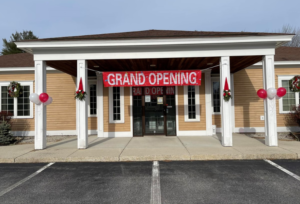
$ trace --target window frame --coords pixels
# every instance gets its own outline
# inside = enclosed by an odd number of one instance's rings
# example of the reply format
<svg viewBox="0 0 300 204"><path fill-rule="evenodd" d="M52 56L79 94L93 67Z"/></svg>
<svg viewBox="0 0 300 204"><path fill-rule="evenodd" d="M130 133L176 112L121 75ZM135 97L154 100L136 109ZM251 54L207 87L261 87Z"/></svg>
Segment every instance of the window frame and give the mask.
<svg viewBox="0 0 300 204"><path fill-rule="evenodd" d="M195 106L196 118L194 119L189 119L188 104L188 86L184 86L184 108L185 122L199 122L200 120L200 90L199 86L194 86L195 88Z"/></svg>
<svg viewBox="0 0 300 204"><path fill-rule="evenodd" d="M119 87L120 89L120 111L121 117L120 115L120 120L114 120L113 117L113 87L109 87L109 123L124 123L124 87Z"/></svg>
<svg viewBox="0 0 300 204"><path fill-rule="evenodd" d="M15 115L10 118L14 119L26 119L33 118L33 104L34 103L30 102L30 115L28 116L19 116ZM33 92L33 81L18 81L21 85L22 86L29 86L30 88L30 94L34 93ZM9 86L10 82L0 82L0 111L2 111L2 86ZM18 98L14 98L14 114L17 114L18 108L18 101L17 103Z"/></svg>
<svg viewBox="0 0 300 204"><path fill-rule="evenodd" d="M90 107L91 109L90 104L90 91L91 85L96 85L96 105L97 103L97 88L98 90L97 84L97 80L88 80L88 84L87 95L88 111L88 117L97 117L98 107L96 109L96 114L90 114Z"/></svg>
<svg viewBox="0 0 300 204"><path fill-rule="evenodd" d="M293 75L278 75L278 87L282 87L282 81L285 80L290 80L295 76ZM281 97L279 100L279 113L282 114L287 114L291 112L289 111L284 111L283 108L283 100ZM295 93L295 105L299 105L299 92L295 92L294 95Z"/></svg>
<svg viewBox="0 0 300 204"><path fill-rule="evenodd" d="M221 112L216 112L214 112L213 99L213 82L219 82L220 84L220 78L218 77L211 77L211 101L212 115L221 115ZM220 111L221 111L221 92L220 95L220 99L219 97L220 103Z"/></svg>

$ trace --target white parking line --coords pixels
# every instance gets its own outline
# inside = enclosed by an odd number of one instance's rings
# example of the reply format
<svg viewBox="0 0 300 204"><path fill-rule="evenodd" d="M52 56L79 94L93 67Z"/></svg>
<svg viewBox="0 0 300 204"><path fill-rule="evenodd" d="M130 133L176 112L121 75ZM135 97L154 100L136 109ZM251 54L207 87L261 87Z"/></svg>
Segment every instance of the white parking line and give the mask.
<svg viewBox="0 0 300 204"><path fill-rule="evenodd" d="M265 159L264 161L266 161L268 163L281 170L289 175L293 177L299 181L300 181L300 177L297 175L284 168L273 162L269 160Z"/></svg>
<svg viewBox="0 0 300 204"><path fill-rule="evenodd" d="M161 196L160 181L159 164L158 160L153 162L152 176L151 193L151 199L150 203L153 204L161 204Z"/></svg>
<svg viewBox="0 0 300 204"><path fill-rule="evenodd" d="M54 164L55 163L50 163L46 165L38 170L34 173L25 178L11 186L4 190L0 192L0 197L12 190L17 187L23 183L27 181L33 177L40 173L44 170L50 166Z"/></svg>

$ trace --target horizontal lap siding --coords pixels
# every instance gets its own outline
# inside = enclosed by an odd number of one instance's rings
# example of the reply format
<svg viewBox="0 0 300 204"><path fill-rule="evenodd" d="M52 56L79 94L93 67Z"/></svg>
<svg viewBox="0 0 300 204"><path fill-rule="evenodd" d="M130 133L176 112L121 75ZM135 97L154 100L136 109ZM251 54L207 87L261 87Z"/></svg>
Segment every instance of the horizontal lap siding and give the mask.
<svg viewBox="0 0 300 204"><path fill-rule="evenodd" d="M104 114L103 112L104 122L104 132L127 132L131 130L130 111L130 87L124 87L124 123L119 123L113 124L115 123L109 123L109 95L109 88L105 87L103 89L103 106Z"/></svg>
<svg viewBox="0 0 300 204"><path fill-rule="evenodd" d="M18 82L23 81L34 81L34 79L35 77L33 72L9 72L11 73L5 72L1 72L0 77L0 81L3 82L7 82L14 81ZM31 118L27 119L12 119L12 130L15 131L34 131L34 118ZM34 82L33 84L33 90L34 88Z"/></svg>
<svg viewBox="0 0 300 204"><path fill-rule="evenodd" d="M76 87L76 78L64 73L51 72L47 72L47 92L53 99L53 103L47 106L47 131L64 130L76 130L76 100L74 99Z"/></svg>
<svg viewBox="0 0 300 204"><path fill-rule="evenodd" d="M278 75L292 75L291 77L295 76L296 75L300 75L300 65L299 68L279 68L275 69L275 76L276 74L275 83L277 89L278 87ZM286 126L285 121L285 116L286 118L287 114L279 114L279 103L278 99L276 104L277 118L277 126L280 127ZM289 126L288 123L287 125Z"/></svg>
<svg viewBox="0 0 300 204"><path fill-rule="evenodd" d="M221 115L212 115L212 125L216 125L217 128L220 128L221 126Z"/></svg>
<svg viewBox="0 0 300 204"><path fill-rule="evenodd" d="M178 109L178 117L179 131L199 130L206 130L206 117L205 98L205 77L203 73L202 76L201 85L199 89L200 93L199 95L200 99L200 122L185 122L184 117L184 90L183 86L178 86L178 93L177 91L178 97L178 105L177 103Z"/></svg>
<svg viewBox="0 0 300 204"><path fill-rule="evenodd" d="M263 100L258 97L256 93L258 89L263 89L263 78L262 69L256 69L245 69L238 72L234 74L234 91L235 113L235 127L264 127L264 121L260 120L260 116L264 116L264 104ZM278 75L300 75L300 68L275 68L275 88L278 89ZM276 100L277 122L277 126L280 127L286 126L284 117L285 118L286 114L279 114L279 102L280 101Z"/></svg>

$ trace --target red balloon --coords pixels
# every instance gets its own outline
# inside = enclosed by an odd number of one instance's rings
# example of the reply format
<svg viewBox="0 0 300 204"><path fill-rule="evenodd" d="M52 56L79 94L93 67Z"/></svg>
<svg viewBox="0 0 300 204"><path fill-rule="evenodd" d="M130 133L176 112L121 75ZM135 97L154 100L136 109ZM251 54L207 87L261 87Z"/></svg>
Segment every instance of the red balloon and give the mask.
<svg viewBox="0 0 300 204"><path fill-rule="evenodd" d="M262 89L259 89L257 92L258 97L263 98L261 99L265 99L267 97L267 93L266 90Z"/></svg>
<svg viewBox="0 0 300 204"><path fill-rule="evenodd" d="M283 87L281 87L277 89L277 96L279 97L283 97L286 93L286 89Z"/></svg>
<svg viewBox="0 0 300 204"><path fill-rule="evenodd" d="M47 93L41 93L39 96L40 101L44 103L48 100L49 96Z"/></svg>

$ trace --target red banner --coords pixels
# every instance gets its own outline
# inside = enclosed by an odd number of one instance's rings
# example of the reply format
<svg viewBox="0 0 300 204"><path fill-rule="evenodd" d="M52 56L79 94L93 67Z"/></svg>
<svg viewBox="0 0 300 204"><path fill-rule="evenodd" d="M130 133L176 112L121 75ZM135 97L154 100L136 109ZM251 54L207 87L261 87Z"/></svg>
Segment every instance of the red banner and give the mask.
<svg viewBox="0 0 300 204"><path fill-rule="evenodd" d="M103 72L103 81L105 87L119 87L142 86L183 86L190 85L194 86L197 85L201 85L201 70L191 70L185 71L181 70L179 71L144 71L122 72Z"/></svg>

